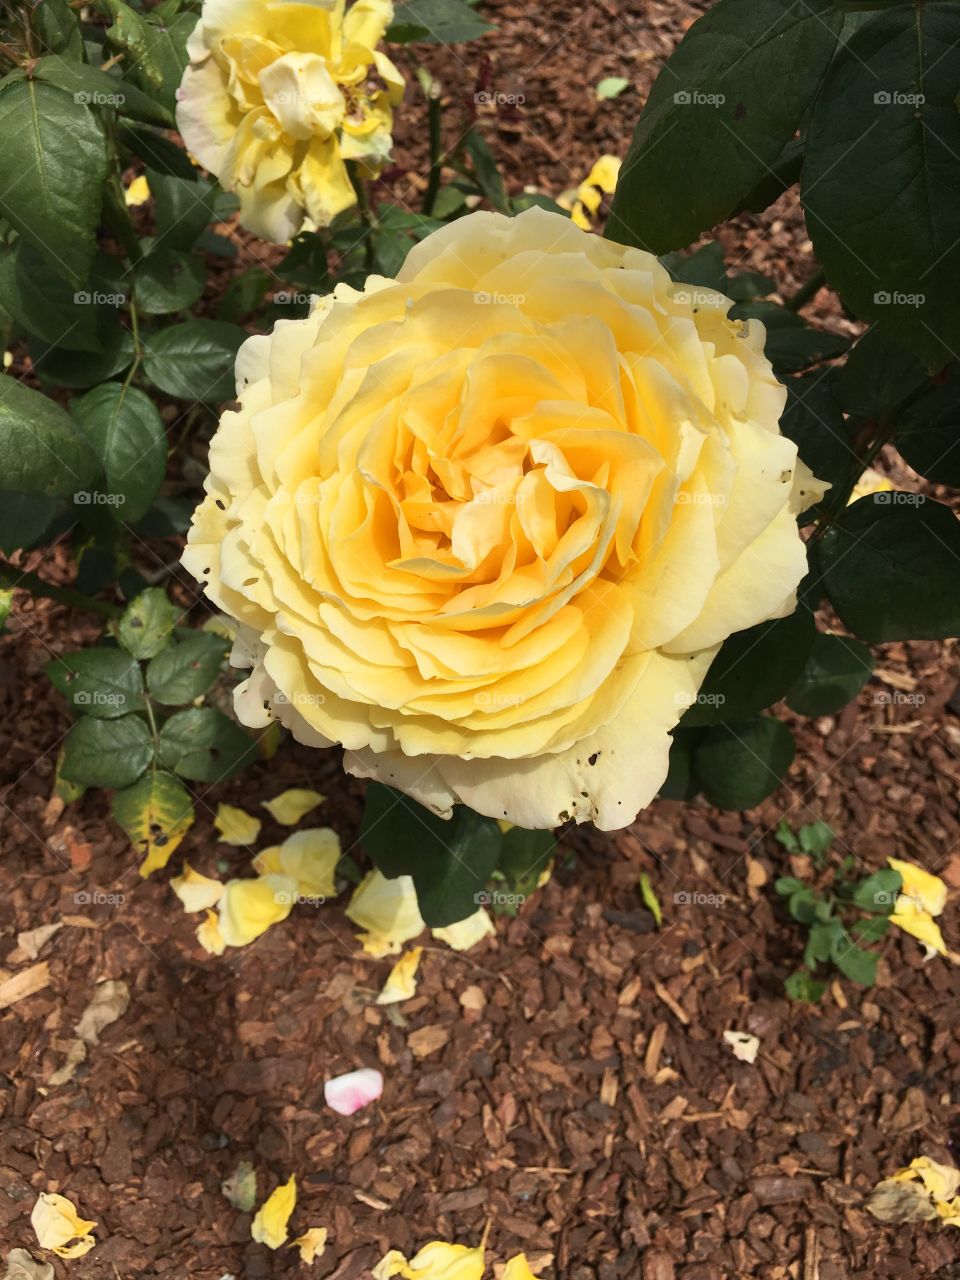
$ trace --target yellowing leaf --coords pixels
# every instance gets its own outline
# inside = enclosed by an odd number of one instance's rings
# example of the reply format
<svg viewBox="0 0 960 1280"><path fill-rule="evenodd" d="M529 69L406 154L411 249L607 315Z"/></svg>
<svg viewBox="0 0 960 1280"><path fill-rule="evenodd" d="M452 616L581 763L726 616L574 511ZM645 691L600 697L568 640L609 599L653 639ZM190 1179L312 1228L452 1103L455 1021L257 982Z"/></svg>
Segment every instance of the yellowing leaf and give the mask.
<svg viewBox="0 0 960 1280"><path fill-rule="evenodd" d="M303 1264L310 1265L325 1252L328 1230L321 1227L311 1227L303 1234L290 1242L290 1247L298 1247L300 1251L300 1259Z"/></svg>
<svg viewBox="0 0 960 1280"><path fill-rule="evenodd" d="M251 1227L252 1238L256 1241L265 1244L272 1249L277 1249L287 1241L287 1224L296 1204L296 1184L295 1175L291 1175L287 1183L276 1188L257 1212Z"/></svg>
<svg viewBox="0 0 960 1280"><path fill-rule="evenodd" d="M453 924L431 930L433 937L447 943L454 950L460 952L467 951L486 936L495 934L495 927L485 908L481 906L474 914Z"/></svg>
<svg viewBox="0 0 960 1280"><path fill-rule="evenodd" d="M960 1170L952 1166L943 1165L925 1156L915 1158L906 1168L892 1175L892 1180L901 1181L919 1180L930 1195L939 1200L947 1200L955 1196L960 1186Z"/></svg>
<svg viewBox="0 0 960 1280"><path fill-rule="evenodd" d="M256 1200L257 1175L253 1165L245 1161L240 1161L232 1175L221 1183L221 1192L231 1205L243 1212L250 1212Z"/></svg>
<svg viewBox="0 0 960 1280"><path fill-rule="evenodd" d="M125 204L129 207L137 207L144 204L151 196L148 180L144 174L135 178L126 189L124 194Z"/></svg>
<svg viewBox="0 0 960 1280"><path fill-rule="evenodd" d="M646 872L641 872L639 878L639 885L643 901L653 916L658 928L662 923L662 908Z"/></svg>
<svg viewBox="0 0 960 1280"><path fill-rule="evenodd" d="M262 825L260 820L240 808L221 803L218 807L214 820L215 827L220 834L220 842L236 847L248 847L256 841Z"/></svg>
<svg viewBox="0 0 960 1280"><path fill-rule="evenodd" d="M197 872L185 861L182 875L172 878L170 882L172 888L182 903L186 912L191 913L206 910L214 906L222 895L224 886L220 881Z"/></svg>
<svg viewBox="0 0 960 1280"><path fill-rule="evenodd" d="M895 1223L931 1220L938 1217L944 1225L960 1226L960 1196L956 1196L960 1183L960 1170L952 1166L943 1165L924 1155L913 1160L910 1165L877 1184L866 1205L867 1210L881 1221Z"/></svg>
<svg viewBox="0 0 960 1280"><path fill-rule="evenodd" d="M420 914L412 877L402 876L389 880L376 869L365 876L355 891L345 911L346 915L365 932L359 936L364 951L376 958L398 954L404 943L417 937L426 927Z"/></svg>
<svg viewBox="0 0 960 1280"><path fill-rule="evenodd" d="M196 929L196 938L205 951L214 955L222 955L225 950L226 944L220 931L217 913L212 910L207 910L205 921Z"/></svg>
<svg viewBox="0 0 960 1280"><path fill-rule="evenodd" d="M297 897L297 884L289 877L271 874L255 879L237 879L226 882L219 904L219 931L226 946L245 946L263 934L269 927L287 917Z"/></svg>
<svg viewBox="0 0 960 1280"><path fill-rule="evenodd" d="M223 615L215 615L208 618L202 625L201 630L217 635L231 642L235 641L237 636L237 624L234 620Z"/></svg>
<svg viewBox="0 0 960 1280"><path fill-rule="evenodd" d="M77 1036L87 1044L96 1046L99 1042L99 1034L104 1028L120 1018L126 1011L130 1003L129 989L126 983L121 980L108 980L101 983L96 987L93 998L84 1011L76 1027Z"/></svg>
<svg viewBox="0 0 960 1280"><path fill-rule="evenodd" d="M24 1249L17 1248L10 1251L6 1260L6 1269L3 1280L55 1280L55 1274L52 1264L38 1262Z"/></svg>
<svg viewBox="0 0 960 1280"><path fill-rule="evenodd" d="M262 802L263 806L278 823L291 826L295 824L311 810L325 801L325 796L313 790L301 788L293 788L285 791L272 800Z"/></svg>
<svg viewBox="0 0 960 1280"><path fill-rule="evenodd" d="M340 838L332 828L312 828L293 833L282 844L261 851L254 860L253 867L260 875L273 874L288 876L296 882L298 896L322 900L335 896L335 871L341 856Z"/></svg>
<svg viewBox="0 0 960 1280"><path fill-rule="evenodd" d="M146 856L138 872L144 877L165 866L194 821L194 808L189 792L171 774L158 770L146 774L136 783L115 795L112 808L113 816L124 830L139 853Z"/></svg>
<svg viewBox="0 0 960 1280"><path fill-rule="evenodd" d="M31 1215L31 1223L41 1246L53 1251L63 1258L73 1258L82 1256L95 1246L96 1240L89 1234L97 1224L80 1218L73 1203L63 1195L41 1193Z"/></svg>
<svg viewBox="0 0 960 1280"><path fill-rule="evenodd" d="M377 999L377 1005L387 1005L402 1002L414 996L417 988L416 975L423 948L418 946L411 949L395 963Z"/></svg>
<svg viewBox="0 0 960 1280"><path fill-rule="evenodd" d="M508 1260L504 1268L501 1280L538 1280L531 1269L525 1255L521 1253Z"/></svg>

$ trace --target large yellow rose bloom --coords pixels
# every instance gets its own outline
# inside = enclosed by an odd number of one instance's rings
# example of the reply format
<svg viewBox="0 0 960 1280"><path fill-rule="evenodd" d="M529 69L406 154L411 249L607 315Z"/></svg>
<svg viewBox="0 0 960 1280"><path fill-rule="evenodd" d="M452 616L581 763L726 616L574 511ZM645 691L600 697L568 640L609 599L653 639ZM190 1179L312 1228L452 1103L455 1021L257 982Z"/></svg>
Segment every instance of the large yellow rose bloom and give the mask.
<svg viewBox="0 0 960 1280"><path fill-rule="evenodd" d="M392 108L403 96L404 81L390 60L376 48L394 14L390 0L358 0L344 13L344 0L276 0L204 0L201 19L188 41L189 64L178 92L177 123L189 151L240 200L242 222L259 236L281 244L299 233L305 217L322 226L357 199L344 162L353 159L374 173L390 155Z"/></svg>
<svg viewBox="0 0 960 1280"><path fill-rule="evenodd" d="M474 212L415 246L395 281L371 276L362 293L341 285L304 320L280 322L271 336L251 337L238 355L239 410L225 413L211 446L207 497L196 513L183 560L212 600L241 622L235 662L254 667L235 698L239 718L254 728L278 717L305 744L345 744L347 770L391 784L445 816L456 801L530 829L589 819L605 830L627 825L666 777L671 728L692 701L721 642L733 632L790 612L807 562L795 515L823 492L777 427L786 394L763 354L764 329L727 320L728 298L676 285L652 255L591 236L563 217L534 208L516 218Z"/></svg>

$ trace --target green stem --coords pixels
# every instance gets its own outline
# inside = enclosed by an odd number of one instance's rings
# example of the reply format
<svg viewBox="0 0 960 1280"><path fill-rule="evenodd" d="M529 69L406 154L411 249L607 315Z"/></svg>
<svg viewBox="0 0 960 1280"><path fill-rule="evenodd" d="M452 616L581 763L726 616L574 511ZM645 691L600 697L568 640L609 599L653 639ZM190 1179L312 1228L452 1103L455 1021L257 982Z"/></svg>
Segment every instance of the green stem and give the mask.
<svg viewBox="0 0 960 1280"><path fill-rule="evenodd" d="M810 301L826 283L826 275L823 269L820 269L809 279L789 298L783 303L786 309L793 312L797 312Z"/></svg>
<svg viewBox="0 0 960 1280"><path fill-rule="evenodd" d="M47 583L37 575L29 571L24 571L0 560L0 589L23 589L38 597L51 599L68 607L97 614L106 618L119 617L123 611L119 606L95 599L75 590Z"/></svg>
<svg viewBox="0 0 960 1280"><path fill-rule="evenodd" d="M135 301L131 295L129 308L130 312L131 328L134 344L134 354L133 361L123 384L124 393L130 385L142 362L143 352L139 329L139 317Z"/></svg>
<svg viewBox="0 0 960 1280"><path fill-rule="evenodd" d="M427 188L424 196L423 213L428 216L432 215L441 180L444 158L442 148L442 120L441 85L421 67L416 74L423 90L428 106L430 165Z"/></svg>
<svg viewBox="0 0 960 1280"><path fill-rule="evenodd" d="M373 235L377 225L377 221L372 211L366 182L362 178L355 163L348 162L348 172L357 197L357 203L361 218L367 229L364 239L365 259L366 270L369 274L375 269L375 247Z"/></svg>

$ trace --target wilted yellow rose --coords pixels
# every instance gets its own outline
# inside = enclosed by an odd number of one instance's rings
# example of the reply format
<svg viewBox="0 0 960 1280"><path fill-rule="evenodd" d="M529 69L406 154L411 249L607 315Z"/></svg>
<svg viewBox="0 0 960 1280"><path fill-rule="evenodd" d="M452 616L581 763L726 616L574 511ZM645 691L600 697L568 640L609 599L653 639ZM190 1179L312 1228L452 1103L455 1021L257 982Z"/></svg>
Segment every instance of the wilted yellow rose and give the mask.
<svg viewBox="0 0 960 1280"><path fill-rule="evenodd" d="M254 668L235 696L239 719L260 728L276 716L304 744L345 744L348 771L395 786L444 816L457 801L530 829L589 819L605 830L623 827L653 798L666 776L671 730L696 694L718 647L731 633L792 611L807 561L795 514L823 493L777 426L786 395L763 354L763 326L727 320L729 300L707 289L675 286L654 256L586 234L560 215L534 208L514 218L474 212L415 245L396 280L371 277L362 293L342 285L304 320L279 323L271 336L251 337L238 356L239 411L225 413L211 445L207 497L195 515L183 561L218 605L240 621L233 662Z"/></svg>
<svg viewBox="0 0 960 1280"><path fill-rule="evenodd" d="M376 172L390 155L393 106L403 97L404 80L387 56L376 48L393 16L391 0L358 0L345 10L344 0L311 0L265 3L261 0L204 0L201 19L186 45L190 60L178 92L177 123L189 151L240 200L242 223L261 237L281 244L300 232L305 216L323 226L357 199L344 162L355 159L367 172Z"/></svg>

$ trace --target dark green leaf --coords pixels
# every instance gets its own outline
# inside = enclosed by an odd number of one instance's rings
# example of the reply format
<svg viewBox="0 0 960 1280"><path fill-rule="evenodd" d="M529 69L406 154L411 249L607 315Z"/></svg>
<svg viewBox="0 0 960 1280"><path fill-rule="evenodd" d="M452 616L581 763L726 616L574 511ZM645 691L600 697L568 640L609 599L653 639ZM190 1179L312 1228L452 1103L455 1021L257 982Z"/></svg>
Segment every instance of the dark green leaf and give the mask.
<svg viewBox="0 0 960 1280"><path fill-rule="evenodd" d="M703 730L677 728L672 731L668 774L658 793L664 799L688 801L698 793L699 787L694 768L694 759L695 751L703 736Z"/></svg>
<svg viewBox="0 0 960 1280"><path fill-rule="evenodd" d="M155 130L145 127L121 126L118 130L118 139L128 150L145 163L149 169L162 176L172 176L193 182L198 173L183 149Z"/></svg>
<svg viewBox="0 0 960 1280"><path fill-rule="evenodd" d="M960 34L960 7L955 4L896 5L862 23L829 69L810 117L800 193L815 252L848 306L862 319L882 319L890 331L934 365L944 364L960 347L960 312L956 305L956 283L960 275L960 202L957 198L960 139L955 53Z"/></svg>
<svg viewBox="0 0 960 1280"><path fill-rule="evenodd" d="M151 661L147 669L147 686L152 696L163 705L181 705L192 701L205 693L218 675L228 647L227 642L212 633L198 633L167 648Z"/></svg>
<svg viewBox="0 0 960 1280"><path fill-rule="evenodd" d="M153 91L161 87L162 74L152 59L153 37L142 16L122 0L97 0L100 6L113 21L106 31L106 37L112 45L128 54L131 67L137 68Z"/></svg>
<svg viewBox="0 0 960 1280"><path fill-rule="evenodd" d="M475 127L467 133L464 142L464 147L472 162L474 176L478 185L495 210L507 212L508 202L495 157L488 144Z"/></svg>
<svg viewBox="0 0 960 1280"><path fill-rule="evenodd" d="M807 887L804 882L794 877L779 877L774 883L775 892L780 896L790 898L794 893L805 891Z"/></svg>
<svg viewBox="0 0 960 1280"><path fill-rule="evenodd" d="M217 709L206 707L177 712L165 722L160 731L159 755L162 762L176 773L190 780L214 783L224 780L255 761L257 756L257 744L234 722Z"/></svg>
<svg viewBox="0 0 960 1280"><path fill-rule="evenodd" d="M38 60L33 72L33 76L69 93L77 103L112 108L122 116L173 128L174 118L161 104L125 79L105 72L81 62L68 62L60 57L49 57Z"/></svg>
<svg viewBox="0 0 960 1280"><path fill-rule="evenodd" d="M851 932L858 943L867 943L877 941L889 931L890 925L889 919L884 916L876 916L870 919L858 921L852 925Z"/></svg>
<svg viewBox="0 0 960 1280"><path fill-rule="evenodd" d="M33 29L45 51L60 55L66 59L77 60L83 57L83 40L77 17L70 8L67 0L43 0L35 6L32 15Z"/></svg>
<svg viewBox="0 0 960 1280"><path fill-rule="evenodd" d="M731 212L733 216L745 212L763 212L782 195L800 180L804 145L803 138L791 138L772 166Z"/></svg>
<svg viewBox="0 0 960 1280"><path fill-rule="evenodd" d="M809 926L816 920L819 900L815 890L808 886L804 886L790 895L788 903L788 910L792 918L805 925Z"/></svg>
<svg viewBox="0 0 960 1280"><path fill-rule="evenodd" d="M144 709L142 674L138 662L118 649L92 648L61 656L47 664L46 672L53 684L68 701L73 712L105 719L113 719Z"/></svg>
<svg viewBox="0 0 960 1280"><path fill-rule="evenodd" d="M0 171L9 176L0 190L0 213L26 241L34 246L54 270L79 287L86 280L95 247L95 231L101 210L102 186L108 171L107 147L99 121L88 105L75 103L72 96L51 85L29 79L9 86L0 95Z"/></svg>
<svg viewBox="0 0 960 1280"><path fill-rule="evenodd" d="M732 319L759 319L766 327L765 353L778 374L783 375L801 372L811 366L843 354L849 346L849 340L843 336L808 327L800 316L772 302L754 301L735 305L729 313Z"/></svg>
<svg viewBox="0 0 960 1280"><path fill-rule="evenodd" d="M514 826L503 834L498 869L503 876L509 891L522 899L533 893L537 886L540 876L548 866L558 844L554 832L545 830L529 830Z"/></svg>
<svg viewBox="0 0 960 1280"><path fill-rule="evenodd" d="M818 370L787 380L788 399L779 424L781 432L797 444L799 456L817 478L831 483L834 493L846 493L854 481L855 453L850 440L850 432L834 396L832 373ZM820 503L804 512L803 522L808 523L817 518L826 503ZM825 502L829 502L832 495L828 493Z"/></svg>
<svg viewBox="0 0 960 1280"><path fill-rule="evenodd" d="M859 985L870 986L876 982L878 953L862 949L854 944L845 930L843 937L837 940L834 947L833 960L837 967L844 976Z"/></svg>
<svg viewBox="0 0 960 1280"><path fill-rule="evenodd" d="M372 781L367 787L360 839L362 845L382 874L389 878L413 873L427 866L442 850L450 826L449 822L433 814L404 793Z"/></svg>
<svg viewBox="0 0 960 1280"><path fill-rule="evenodd" d="M501 849L501 833L496 822L462 805L456 805L452 818L446 824L442 846L434 859L413 876L420 911L425 923L432 928L453 924L475 913L488 898L485 887L497 865Z"/></svg>
<svg viewBox="0 0 960 1280"><path fill-rule="evenodd" d="M134 351L133 334L127 329L121 326L115 348L102 355L83 353L47 345L35 340L30 342L29 347L34 369L45 386L85 389L123 373L132 362Z"/></svg>
<svg viewBox="0 0 960 1280"><path fill-rule="evenodd" d="M0 382L0 475L4 489L22 493L33 493L69 499L92 483L97 471L97 464L93 452L66 412L43 394L31 390L9 377L1 377Z"/></svg>
<svg viewBox="0 0 960 1280"><path fill-rule="evenodd" d="M821 859L829 850L833 842L834 832L828 824L819 820L812 823L801 826L798 833L800 847L803 853L811 855L817 859Z"/></svg>
<svg viewBox="0 0 960 1280"><path fill-rule="evenodd" d="M190 249L211 221L215 188L214 184L198 175L192 179L161 173L148 165L147 172L148 184L154 196L157 236L152 249Z"/></svg>
<svg viewBox="0 0 960 1280"><path fill-rule="evenodd" d="M264 268L252 267L234 276L230 281L221 299L217 315L220 320L229 323L237 324L261 305L272 283L272 277Z"/></svg>
<svg viewBox="0 0 960 1280"><path fill-rule="evenodd" d="M0 553L8 555L19 548L28 549L40 540L52 522L60 506L57 500L34 494L24 494L5 492L0 488Z"/></svg>
<svg viewBox="0 0 960 1280"><path fill-rule="evenodd" d="M953 487L960 487L960 381L955 372L954 377L944 385L936 386L909 407L900 418L894 439L898 450L910 466L929 481Z"/></svg>
<svg viewBox="0 0 960 1280"><path fill-rule="evenodd" d="M800 852L800 845L799 840L786 818L781 818L774 834L776 839L788 852L795 853Z"/></svg>
<svg viewBox="0 0 960 1280"><path fill-rule="evenodd" d="M100 354L115 348L120 336L119 309L127 297L122 287L115 289L103 279L88 282L79 291L54 271L31 245L21 242L0 255L0 303L28 333L54 346Z"/></svg>
<svg viewBox="0 0 960 1280"><path fill-rule="evenodd" d="M145 770L153 755L153 743L145 722L135 714L114 720L103 719L90 716L81 718L70 730L65 740L62 776L69 781L85 786L95 786L119 789L131 786Z"/></svg>
<svg viewBox="0 0 960 1280"><path fill-rule="evenodd" d="M951 510L918 494L893 491L867 495L844 510L819 543L824 587L844 626L871 643L908 639L942 639L960 634L960 525Z"/></svg>
<svg viewBox="0 0 960 1280"><path fill-rule="evenodd" d="M868 876L856 886L852 898L853 904L864 910L885 916L893 911L897 895L902 887L902 878L900 873L890 868L884 868Z"/></svg>
<svg viewBox="0 0 960 1280"><path fill-rule="evenodd" d="M117 637L124 650L135 658L142 660L153 658L169 645L179 612L161 588L155 587L143 591L126 609L117 626Z"/></svg>
<svg viewBox="0 0 960 1280"><path fill-rule="evenodd" d="M386 40L395 43L421 42L449 44L473 39L494 29L492 25L476 14L472 8L461 0L407 0L396 6L393 22L386 32Z"/></svg>
<svg viewBox="0 0 960 1280"><path fill-rule="evenodd" d="M800 970L790 976L785 983L786 994L792 999L814 1004L819 1002L826 989L826 984L814 979L808 971Z"/></svg>
<svg viewBox="0 0 960 1280"><path fill-rule="evenodd" d="M223 322L203 319L192 319L161 330L151 336L146 347L144 366L146 374L155 385L168 394L190 401L220 402L232 398L236 393L234 370L237 351L247 335L243 329Z"/></svg>
<svg viewBox="0 0 960 1280"><path fill-rule="evenodd" d="M620 178L606 229L606 237L659 252L680 248L731 214L767 178L799 126L835 48L842 17L829 0L807 0L799 11L791 0L772 0L760 6L753 0L719 0L688 31L655 82L639 120Z"/></svg>
<svg viewBox="0 0 960 1280"><path fill-rule="evenodd" d="M709 802L725 809L748 809L758 804L778 787L794 757L795 747L793 736L785 724L771 717L758 717L752 720L719 726L707 731L695 754L695 769L703 791Z"/></svg>
<svg viewBox="0 0 960 1280"><path fill-rule="evenodd" d="M139 309L148 314L164 314L189 308L200 298L204 291L206 280L205 264L201 258L181 252L163 249L151 253L137 266L134 277L134 293Z"/></svg>
<svg viewBox="0 0 960 1280"><path fill-rule="evenodd" d="M686 728L744 719L780 700L798 677L809 655L815 632L814 617L802 604L794 613L784 618L762 623L731 636L725 641L710 668L695 702L683 716L682 724Z"/></svg>
<svg viewBox="0 0 960 1280"><path fill-rule="evenodd" d="M921 360L912 352L888 334L883 323L872 326L856 343L840 370L835 383L836 402L842 410L859 420L873 422L886 429L896 425L905 404L930 383L929 375Z"/></svg>
<svg viewBox="0 0 960 1280"><path fill-rule="evenodd" d="M826 921L818 920L811 924L804 954L804 965L812 970L819 963L829 960L835 953L839 943L845 941L850 944L841 920L833 919Z"/></svg>
<svg viewBox="0 0 960 1280"><path fill-rule="evenodd" d="M144 24L149 42L149 56L146 62L137 62L134 72L147 92L153 91L169 112L176 112L176 94L188 62L186 48L187 40L198 22L198 12L190 10L179 14L160 6L146 15Z"/></svg>
<svg viewBox="0 0 960 1280"><path fill-rule="evenodd" d="M802 674L786 696L787 703L794 711L807 716L829 715L839 711L856 696L870 677L873 667L872 654L864 645L849 637L818 632Z"/></svg>
<svg viewBox="0 0 960 1280"><path fill-rule="evenodd" d="M167 455L167 436L160 414L150 398L137 388L108 381L73 402L71 410L103 466L107 493L115 499L118 518L129 523L139 520L151 505L163 481Z"/></svg>

